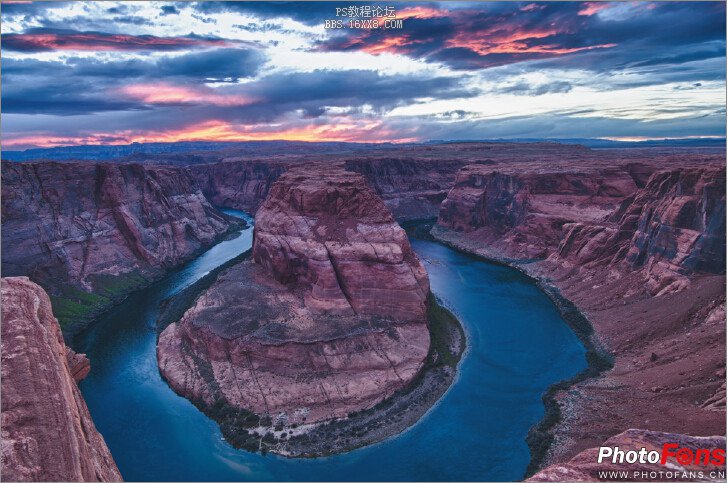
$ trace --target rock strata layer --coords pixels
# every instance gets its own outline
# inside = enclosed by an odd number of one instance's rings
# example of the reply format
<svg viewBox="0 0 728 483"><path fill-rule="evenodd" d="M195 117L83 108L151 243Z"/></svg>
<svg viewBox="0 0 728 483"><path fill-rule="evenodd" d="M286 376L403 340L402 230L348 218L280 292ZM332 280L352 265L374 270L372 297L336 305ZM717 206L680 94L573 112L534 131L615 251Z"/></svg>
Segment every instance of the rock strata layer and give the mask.
<svg viewBox="0 0 728 483"><path fill-rule="evenodd" d="M596 220L605 216L622 200L637 190L637 184L629 169L614 168L597 170L525 172L519 169L495 168L485 165L469 165L459 171L454 186L442 204L438 221L439 227L455 231L510 258L521 259L546 258L560 242L563 226L571 222Z"/></svg>
<svg viewBox="0 0 728 483"><path fill-rule="evenodd" d="M42 288L24 277L2 278L2 473L4 481L121 481L121 476L103 438L96 429L76 383L89 373L88 359L82 354L76 354L65 346L58 323L53 315L49 298Z"/></svg>
<svg viewBox="0 0 728 483"><path fill-rule="evenodd" d="M380 198L373 193L362 176L336 168L290 169L275 182L256 216L252 261L243 262L220 274L214 285L200 296L179 322L169 325L160 335L157 352L160 370L173 389L219 417L226 409L250 413L237 429L254 433L259 426L271 425L277 428L276 437L286 436L283 429L340 418L372 407L409 384L422 368L431 344L426 315L429 284L425 269L415 255L406 236Z"/></svg>
<svg viewBox="0 0 728 483"><path fill-rule="evenodd" d="M24 275L42 285L52 298L55 312L62 324L87 320L130 291L139 288L192 256L229 229L230 221L212 206L195 186L192 177L181 169L132 165L56 163L2 163L2 271L5 276Z"/></svg>

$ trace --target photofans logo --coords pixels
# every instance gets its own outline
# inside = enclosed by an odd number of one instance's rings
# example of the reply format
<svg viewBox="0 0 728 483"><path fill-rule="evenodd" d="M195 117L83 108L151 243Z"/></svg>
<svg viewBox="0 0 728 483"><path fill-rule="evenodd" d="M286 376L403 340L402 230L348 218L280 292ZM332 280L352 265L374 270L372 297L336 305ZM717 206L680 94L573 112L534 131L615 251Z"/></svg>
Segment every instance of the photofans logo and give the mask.
<svg viewBox="0 0 728 483"><path fill-rule="evenodd" d="M617 465L658 465L656 469L645 466L632 470L604 470L599 473L599 478L607 480L635 480L633 481L678 479L699 480L708 479L712 480L725 479L726 475L724 467L726 462L726 450L722 448L702 449L695 449L683 447L676 443L665 443L661 450L649 450L643 447L638 450L622 450L617 446L610 447L604 446L599 448L597 463L610 463Z"/></svg>

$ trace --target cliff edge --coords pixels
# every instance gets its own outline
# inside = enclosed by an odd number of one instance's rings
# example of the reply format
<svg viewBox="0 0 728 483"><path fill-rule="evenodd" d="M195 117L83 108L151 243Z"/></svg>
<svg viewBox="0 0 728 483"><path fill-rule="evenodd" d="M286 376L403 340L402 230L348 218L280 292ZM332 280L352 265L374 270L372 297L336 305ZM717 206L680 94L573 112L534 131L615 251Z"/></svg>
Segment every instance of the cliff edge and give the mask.
<svg viewBox="0 0 728 483"><path fill-rule="evenodd" d="M103 438L96 429L76 383L89 372L88 360L81 354L76 354L65 346L59 326L51 310L50 299L43 289L24 277L2 278L2 413L2 474L5 481L121 481L121 476Z"/></svg>

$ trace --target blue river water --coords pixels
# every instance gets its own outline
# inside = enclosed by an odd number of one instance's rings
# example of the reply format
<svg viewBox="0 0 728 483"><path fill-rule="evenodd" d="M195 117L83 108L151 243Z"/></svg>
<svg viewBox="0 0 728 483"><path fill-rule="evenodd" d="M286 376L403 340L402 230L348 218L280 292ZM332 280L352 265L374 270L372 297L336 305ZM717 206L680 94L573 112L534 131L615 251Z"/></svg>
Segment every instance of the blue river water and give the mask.
<svg viewBox="0 0 728 483"><path fill-rule="evenodd" d="M548 298L528 278L513 269L480 261L434 242L412 239L412 245L426 266L434 294L457 315L467 332L468 348L460 364L458 379L437 405L410 430L381 443L341 455L314 459L291 459L236 450L224 441L217 425L185 399L176 395L161 378L156 365L156 321L160 302L194 282L214 268L250 248L252 241L252 227L236 238L219 243L187 265L114 307L74 340L74 348L87 353L93 370L80 385L96 426L103 435L125 481L503 481L521 479L531 457L525 439L529 429L543 417L542 394L550 384L571 377L586 367L584 348ZM228 209L224 211L251 220L246 214Z"/></svg>

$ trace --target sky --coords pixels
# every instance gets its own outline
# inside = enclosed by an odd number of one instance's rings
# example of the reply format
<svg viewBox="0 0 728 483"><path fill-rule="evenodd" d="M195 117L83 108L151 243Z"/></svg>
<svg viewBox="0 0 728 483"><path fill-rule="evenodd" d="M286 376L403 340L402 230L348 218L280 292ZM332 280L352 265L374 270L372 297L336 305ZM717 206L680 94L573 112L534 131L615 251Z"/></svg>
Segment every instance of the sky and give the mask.
<svg viewBox="0 0 728 483"><path fill-rule="evenodd" d="M88 144L127 144L133 142L284 140L382 142L508 138L603 138L624 140L724 136L726 120L726 2L444 2L440 3L316 2L2 2L2 148L11 149ZM326 20L341 20L345 28L326 28ZM358 28L350 28L351 15L361 22Z"/></svg>

